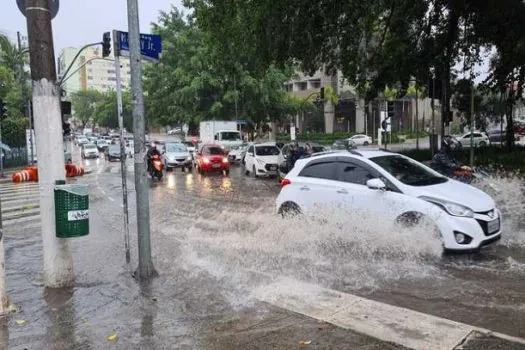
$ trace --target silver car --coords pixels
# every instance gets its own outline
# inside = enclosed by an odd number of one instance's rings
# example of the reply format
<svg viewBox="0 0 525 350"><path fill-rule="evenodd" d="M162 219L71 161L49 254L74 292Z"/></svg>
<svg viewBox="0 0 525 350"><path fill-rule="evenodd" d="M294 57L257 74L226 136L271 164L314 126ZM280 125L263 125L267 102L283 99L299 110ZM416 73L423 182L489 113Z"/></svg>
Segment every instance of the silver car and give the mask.
<svg viewBox="0 0 525 350"><path fill-rule="evenodd" d="M190 153L187 147L182 143L166 143L163 152L162 158L167 172L169 169L180 168L184 171L187 169L191 172L192 164L192 158Z"/></svg>

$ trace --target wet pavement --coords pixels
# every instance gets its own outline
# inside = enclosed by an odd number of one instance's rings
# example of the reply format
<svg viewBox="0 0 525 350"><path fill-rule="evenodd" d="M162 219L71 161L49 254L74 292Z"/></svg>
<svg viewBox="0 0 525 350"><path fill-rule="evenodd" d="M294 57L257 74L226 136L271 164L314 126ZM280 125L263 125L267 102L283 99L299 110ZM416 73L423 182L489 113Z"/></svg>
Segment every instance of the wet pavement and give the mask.
<svg viewBox="0 0 525 350"><path fill-rule="evenodd" d="M277 278L286 277L510 335L525 338L525 233L523 225L522 193L516 190L521 184L514 180L491 180L498 189L494 196L508 214L505 223L506 235L497 246L487 248L481 254L442 256L439 242L430 238L412 240L401 232L383 232L377 218L329 217L324 220L284 221L274 213L274 201L280 187L275 179L255 179L244 175L241 167L235 167L228 178L218 175L204 176L176 171L168 173L162 182L151 184L151 210L153 262L160 276L147 285L137 283L130 275L137 265L134 194L132 181L130 185L132 256L132 266L125 265L119 163L106 163L103 159L87 163L95 172L78 180L90 185L91 233L87 237L73 239L76 279L76 286L69 290L45 290L41 283L41 239L37 221L33 221L6 228L6 265L9 296L22 310L9 318L8 324L0 327L0 344L13 349L284 349L306 346L313 349L399 349L403 348L387 343L261 302L254 295L255 291ZM476 338L481 349L490 349L491 339Z"/></svg>

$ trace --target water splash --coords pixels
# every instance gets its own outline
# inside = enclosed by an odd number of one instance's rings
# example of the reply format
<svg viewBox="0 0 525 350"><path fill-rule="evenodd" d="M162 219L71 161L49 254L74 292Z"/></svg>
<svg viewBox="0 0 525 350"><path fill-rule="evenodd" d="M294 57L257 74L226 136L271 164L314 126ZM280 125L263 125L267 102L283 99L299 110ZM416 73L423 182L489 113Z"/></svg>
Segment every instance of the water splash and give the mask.
<svg viewBox="0 0 525 350"><path fill-rule="evenodd" d="M182 259L186 265L186 270L205 271L221 282L243 293L236 293L233 304L247 302L238 298L239 294L249 295L252 290L262 283L267 283L275 279L286 277L322 285L331 288L342 286L346 289L367 292L386 287L393 280L420 278L436 275L436 261L440 259L442 248L440 239L428 228L401 229L382 219L378 214L357 211L342 207L318 209L313 215L284 219L267 209L254 210L249 215L225 210L212 218L201 219L189 229L180 242L185 255Z"/></svg>
<svg viewBox="0 0 525 350"><path fill-rule="evenodd" d="M525 185L522 178L512 175L506 176L493 176L475 181L473 185L484 191L491 196L496 202L498 208L502 211L503 217L503 232L502 239L500 244L509 247L518 246L525 247L525 222L524 218L525 208Z"/></svg>

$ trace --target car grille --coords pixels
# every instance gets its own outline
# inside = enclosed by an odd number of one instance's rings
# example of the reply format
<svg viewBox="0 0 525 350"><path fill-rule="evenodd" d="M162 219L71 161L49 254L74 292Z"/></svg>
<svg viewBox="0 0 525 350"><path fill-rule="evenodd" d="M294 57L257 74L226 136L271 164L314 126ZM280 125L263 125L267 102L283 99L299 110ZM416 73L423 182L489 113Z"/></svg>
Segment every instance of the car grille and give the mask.
<svg viewBox="0 0 525 350"><path fill-rule="evenodd" d="M476 220L482 229L485 236L491 236L497 233L498 232L489 233L488 228L488 222L484 220L476 219ZM501 223L499 224L501 225ZM499 227L501 228L501 226Z"/></svg>
<svg viewBox="0 0 525 350"><path fill-rule="evenodd" d="M210 161L213 163L222 163L222 160L218 159L214 159Z"/></svg>
<svg viewBox="0 0 525 350"><path fill-rule="evenodd" d="M266 164L265 167L266 170L269 171L274 171L278 169L278 168L277 164Z"/></svg>
<svg viewBox="0 0 525 350"><path fill-rule="evenodd" d="M185 161L185 158L179 158L175 159L177 162L181 162Z"/></svg>

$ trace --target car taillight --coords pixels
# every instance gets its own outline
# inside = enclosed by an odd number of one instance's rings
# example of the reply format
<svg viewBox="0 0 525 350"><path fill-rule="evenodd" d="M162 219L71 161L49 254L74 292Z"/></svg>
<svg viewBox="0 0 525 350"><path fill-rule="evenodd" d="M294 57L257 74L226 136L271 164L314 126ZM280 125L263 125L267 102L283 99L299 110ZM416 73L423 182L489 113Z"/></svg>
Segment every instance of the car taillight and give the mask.
<svg viewBox="0 0 525 350"><path fill-rule="evenodd" d="M291 181L290 180L285 178L285 180L284 178L281 182L281 186L280 184L281 189L285 187L286 186L291 184Z"/></svg>
<svg viewBox="0 0 525 350"><path fill-rule="evenodd" d="M224 163L228 163L228 160L225 156L222 161Z"/></svg>
<svg viewBox="0 0 525 350"><path fill-rule="evenodd" d="M208 158L203 158L203 163L208 164L210 162Z"/></svg>

